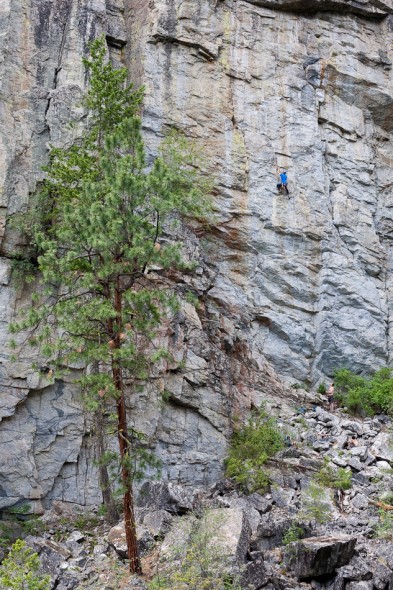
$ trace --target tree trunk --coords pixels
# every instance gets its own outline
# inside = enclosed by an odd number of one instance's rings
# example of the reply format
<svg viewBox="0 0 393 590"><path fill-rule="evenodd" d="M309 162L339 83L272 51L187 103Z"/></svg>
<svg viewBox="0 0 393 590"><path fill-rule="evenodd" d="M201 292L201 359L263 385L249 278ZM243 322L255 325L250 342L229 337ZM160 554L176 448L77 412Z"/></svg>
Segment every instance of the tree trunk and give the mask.
<svg viewBox="0 0 393 590"><path fill-rule="evenodd" d="M130 571L141 575L142 571L137 544L132 485L132 475L127 464L129 455L129 448L130 444L127 427L126 406L124 392L124 385L121 373L121 369L114 363L112 367L112 372L115 384L119 392L119 397L117 401L118 431L118 440L122 465L121 470L121 475L124 492L123 504L125 523L125 530Z"/></svg>
<svg viewBox="0 0 393 590"><path fill-rule="evenodd" d="M102 410L99 408L95 414L95 427L96 449L97 456L99 463L99 481L103 499L103 503L106 509L106 519L111 524L116 524L119 520L119 514L114 499L107 466L105 464L101 464L100 461L105 452L104 427L104 419Z"/></svg>
<svg viewBox="0 0 393 590"><path fill-rule="evenodd" d="M142 574L142 570L137 543L132 484L132 475L129 464L130 438L128 432L124 385L122 370L118 360L112 359L112 371L113 381L118 393L118 397L116 401L118 422L117 426L121 465L121 478L124 491L123 506L125 522L125 530L129 563L129 568L131 573ZM122 309L122 298L118 279L114 294L114 307L117 313L117 317L114 322L115 326L115 331L112 330L115 344L114 350L120 349L121 345L120 336Z"/></svg>

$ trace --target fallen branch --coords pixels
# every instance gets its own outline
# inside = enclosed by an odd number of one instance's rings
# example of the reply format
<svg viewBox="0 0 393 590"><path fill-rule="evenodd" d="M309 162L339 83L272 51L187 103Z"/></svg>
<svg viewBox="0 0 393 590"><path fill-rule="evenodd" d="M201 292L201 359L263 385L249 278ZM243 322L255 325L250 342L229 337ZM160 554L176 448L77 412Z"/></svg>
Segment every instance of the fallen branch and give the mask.
<svg viewBox="0 0 393 590"><path fill-rule="evenodd" d="M393 510L393 506L385 503L381 501L375 501L369 500L369 503L378 507L384 510L389 511Z"/></svg>

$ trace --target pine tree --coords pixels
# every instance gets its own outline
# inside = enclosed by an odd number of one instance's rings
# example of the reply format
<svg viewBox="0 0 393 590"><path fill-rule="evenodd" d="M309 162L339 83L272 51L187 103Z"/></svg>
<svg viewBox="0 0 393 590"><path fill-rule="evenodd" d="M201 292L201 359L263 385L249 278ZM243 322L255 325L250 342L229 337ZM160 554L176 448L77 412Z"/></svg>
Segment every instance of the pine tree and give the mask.
<svg viewBox="0 0 393 590"><path fill-rule="evenodd" d="M163 149L149 168L146 162L140 119L137 113L143 94L126 84L126 69L114 69L106 60L105 40L101 38L92 43L90 57L83 60L90 77L84 104L87 109L89 125L83 137L69 148L52 150L45 183L32 208L24 215L25 227L30 227L30 239L38 255L38 265L42 283L41 295L35 295L27 317L12 327L13 332L29 329L33 332L29 343L39 346L48 359L55 376L62 367L83 364L85 369L79 381L90 409L99 410L111 403L115 404L125 523L130 570L135 573L142 572L137 546L132 483L138 470L139 432L129 425L125 399L148 377L151 365L169 354L165 349L156 350L150 345L163 319L176 309L177 297L168 289L157 288L149 269L191 268L183 259L181 244L165 239L165 244L159 243L163 234L168 235L179 218L205 216L209 205L208 195L210 183L199 174L196 162L199 154L182 139L165 141ZM139 460L149 462L142 449Z"/></svg>

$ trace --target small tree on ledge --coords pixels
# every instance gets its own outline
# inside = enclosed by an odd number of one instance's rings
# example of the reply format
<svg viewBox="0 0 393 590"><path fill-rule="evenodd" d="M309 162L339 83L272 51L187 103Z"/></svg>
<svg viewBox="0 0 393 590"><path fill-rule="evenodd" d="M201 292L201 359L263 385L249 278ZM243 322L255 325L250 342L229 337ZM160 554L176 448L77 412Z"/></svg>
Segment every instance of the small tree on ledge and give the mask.
<svg viewBox="0 0 393 590"><path fill-rule="evenodd" d="M41 279L41 296L34 295L27 317L11 327L13 332L30 329L31 345L39 345L56 377L63 368L78 363L86 368L79 380L90 408L96 410L114 402L116 406L116 425L119 453L125 525L130 572L141 573L141 567L137 545L132 486L139 435L128 422L125 397L137 388L137 383L148 378L150 365L169 353L150 346L163 318L176 308L177 302L173 293L156 287L148 269L191 268L183 259L181 245L177 243L160 244L159 240L179 216L194 217L207 215L210 183L200 176L197 165L198 154L185 140L167 141L163 150L148 170L137 111L143 94L126 85L126 69L114 69L105 59L106 43L102 38L92 42L90 58L83 60L91 79L84 103L88 111L89 128L79 142L66 149L53 149L45 183L32 208L20 220L30 233L31 244L38 253L38 263Z"/></svg>

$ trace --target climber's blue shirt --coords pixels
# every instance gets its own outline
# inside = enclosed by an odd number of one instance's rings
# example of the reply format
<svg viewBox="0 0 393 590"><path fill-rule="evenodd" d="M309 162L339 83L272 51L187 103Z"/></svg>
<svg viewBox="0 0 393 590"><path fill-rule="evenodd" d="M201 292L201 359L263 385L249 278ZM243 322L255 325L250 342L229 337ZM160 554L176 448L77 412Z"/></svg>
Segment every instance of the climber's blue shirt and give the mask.
<svg viewBox="0 0 393 590"><path fill-rule="evenodd" d="M281 173L280 175L281 183L283 184L287 184L287 175L285 173Z"/></svg>

